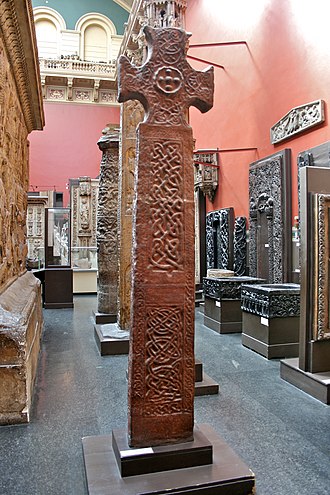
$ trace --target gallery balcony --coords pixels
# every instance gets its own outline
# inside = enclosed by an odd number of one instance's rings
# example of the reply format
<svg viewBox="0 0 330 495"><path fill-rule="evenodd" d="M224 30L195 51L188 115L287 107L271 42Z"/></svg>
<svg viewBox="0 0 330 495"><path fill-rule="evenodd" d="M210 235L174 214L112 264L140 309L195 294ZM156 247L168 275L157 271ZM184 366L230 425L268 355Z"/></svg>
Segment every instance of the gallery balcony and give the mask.
<svg viewBox="0 0 330 495"><path fill-rule="evenodd" d="M116 104L116 60L109 62L103 62L85 61L70 55L70 57L52 58L40 58L39 60L41 79L43 91L43 99L50 101L76 102L83 103Z"/></svg>

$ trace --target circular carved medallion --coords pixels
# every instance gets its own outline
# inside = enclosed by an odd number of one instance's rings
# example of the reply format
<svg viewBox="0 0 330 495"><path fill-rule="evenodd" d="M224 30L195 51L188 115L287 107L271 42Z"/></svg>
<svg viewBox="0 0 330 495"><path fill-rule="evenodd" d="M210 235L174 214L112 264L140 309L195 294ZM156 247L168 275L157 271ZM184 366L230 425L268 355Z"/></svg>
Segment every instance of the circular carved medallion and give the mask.
<svg viewBox="0 0 330 495"><path fill-rule="evenodd" d="M183 79L181 72L174 68L170 67L161 67L156 73L154 77L156 87L161 91L168 94L172 94L177 92L181 88Z"/></svg>

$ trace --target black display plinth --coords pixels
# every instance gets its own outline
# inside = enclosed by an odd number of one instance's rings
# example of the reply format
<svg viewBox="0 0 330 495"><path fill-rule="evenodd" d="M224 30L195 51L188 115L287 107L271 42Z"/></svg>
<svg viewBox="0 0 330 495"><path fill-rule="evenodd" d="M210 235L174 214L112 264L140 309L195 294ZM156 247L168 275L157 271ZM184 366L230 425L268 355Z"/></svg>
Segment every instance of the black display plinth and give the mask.
<svg viewBox="0 0 330 495"><path fill-rule="evenodd" d="M114 452L119 470L122 477L126 477L192 467L211 464L213 456L212 451L212 445L198 428L194 428L194 439L188 442L168 445L157 446L146 448L130 448L127 439L127 430L112 430L112 448Z"/></svg>
<svg viewBox="0 0 330 495"><path fill-rule="evenodd" d="M94 314L95 322L96 324L101 325L101 324L116 323L117 321L117 314L112 314L97 312L94 311L93 314Z"/></svg>
<svg viewBox="0 0 330 495"><path fill-rule="evenodd" d="M204 325L212 329L221 334L236 333L240 333L242 330L242 317L241 304L240 300L223 299L221 300L216 299L205 296L204 319Z"/></svg>
<svg viewBox="0 0 330 495"><path fill-rule="evenodd" d="M312 373L301 370L298 365L298 358L294 358L292 359L285 359L280 362L280 374L281 378L325 404L330 405L330 372Z"/></svg>
<svg viewBox="0 0 330 495"><path fill-rule="evenodd" d="M294 357L298 356L299 350L299 317L287 317L268 319L243 311L242 316L243 333L242 334L242 344L246 347L260 354L268 359L272 359L288 357Z"/></svg>
<svg viewBox="0 0 330 495"><path fill-rule="evenodd" d="M203 363L196 359L195 362L195 397L197 396L210 395L214 395L219 393L219 384L216 382L205 373L203 369Z"/></svg>
<svg viewBox="0 0 330 495"><path fill-rule="evenodd" d="M109 324L99 325L95 324L94 327L94 335L97 346L102 356L109 355L115 355L128 354L129 348L129 332L127 331L120 330L117 324Z"/></svg>
<svg viewBox="0 0 330 495"><path fill-rule="evenodd" d="M208 425L200 425L199 429L213 448L213 463L199 466L125 477L121 477L113 448L111 435L87 437L83 438L83 450L88 490L89 495L135 495L168 494L185 495L189 494L208 495L251 495L255 485L255 478L252 472L214 430ZM173 456L178 447L173 445Z"/></svg>
<svg viewBox="0 0 330 495"><path fill-rule="evenodd" d="M74 307L73 300L73 270L70 268L47 268L44 270L43 299L43 304L46 309L73 308Z"/></svg>

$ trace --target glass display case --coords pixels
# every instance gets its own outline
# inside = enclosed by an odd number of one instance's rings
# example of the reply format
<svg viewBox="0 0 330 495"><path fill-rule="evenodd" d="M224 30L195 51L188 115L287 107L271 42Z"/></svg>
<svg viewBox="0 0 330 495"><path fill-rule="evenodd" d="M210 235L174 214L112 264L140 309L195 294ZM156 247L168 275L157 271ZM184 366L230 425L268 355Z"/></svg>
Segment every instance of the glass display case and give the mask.
<svg viewBox="0 0 330 495"><path fill-rule="evenodd" d="M86 247L71 247L71 265L74 270L78 269L85 270L97 270L97 247L90 246Z"/></svg>
<svg viewBox="0 0 330 495"><path fill-rule="evenodd" d="M45 268L67 268L71 266L70 251L70 208L55 207L57 208L46 208L45 211L46 215L45 222Z"/></svg>

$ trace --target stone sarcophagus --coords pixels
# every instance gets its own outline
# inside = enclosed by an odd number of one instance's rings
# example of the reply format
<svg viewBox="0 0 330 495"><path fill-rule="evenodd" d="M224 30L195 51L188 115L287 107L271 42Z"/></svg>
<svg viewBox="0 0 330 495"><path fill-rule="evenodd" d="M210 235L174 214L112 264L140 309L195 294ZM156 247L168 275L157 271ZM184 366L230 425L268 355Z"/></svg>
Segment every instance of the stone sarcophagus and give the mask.
<svg viewBox="0 0 330 495"><path fill-rule="evenodd" d="M26 273L26 261L28 250L26 239L27 197L29 172L28 134L33 130L42 129L44 124L42 105L41 86L39 73L31 2L25 0L2 0L0 4L0 146L0 424L22 423L29 420L33 389L36 373L42 328L41 297L40 282L30 273Z"/></svg>

